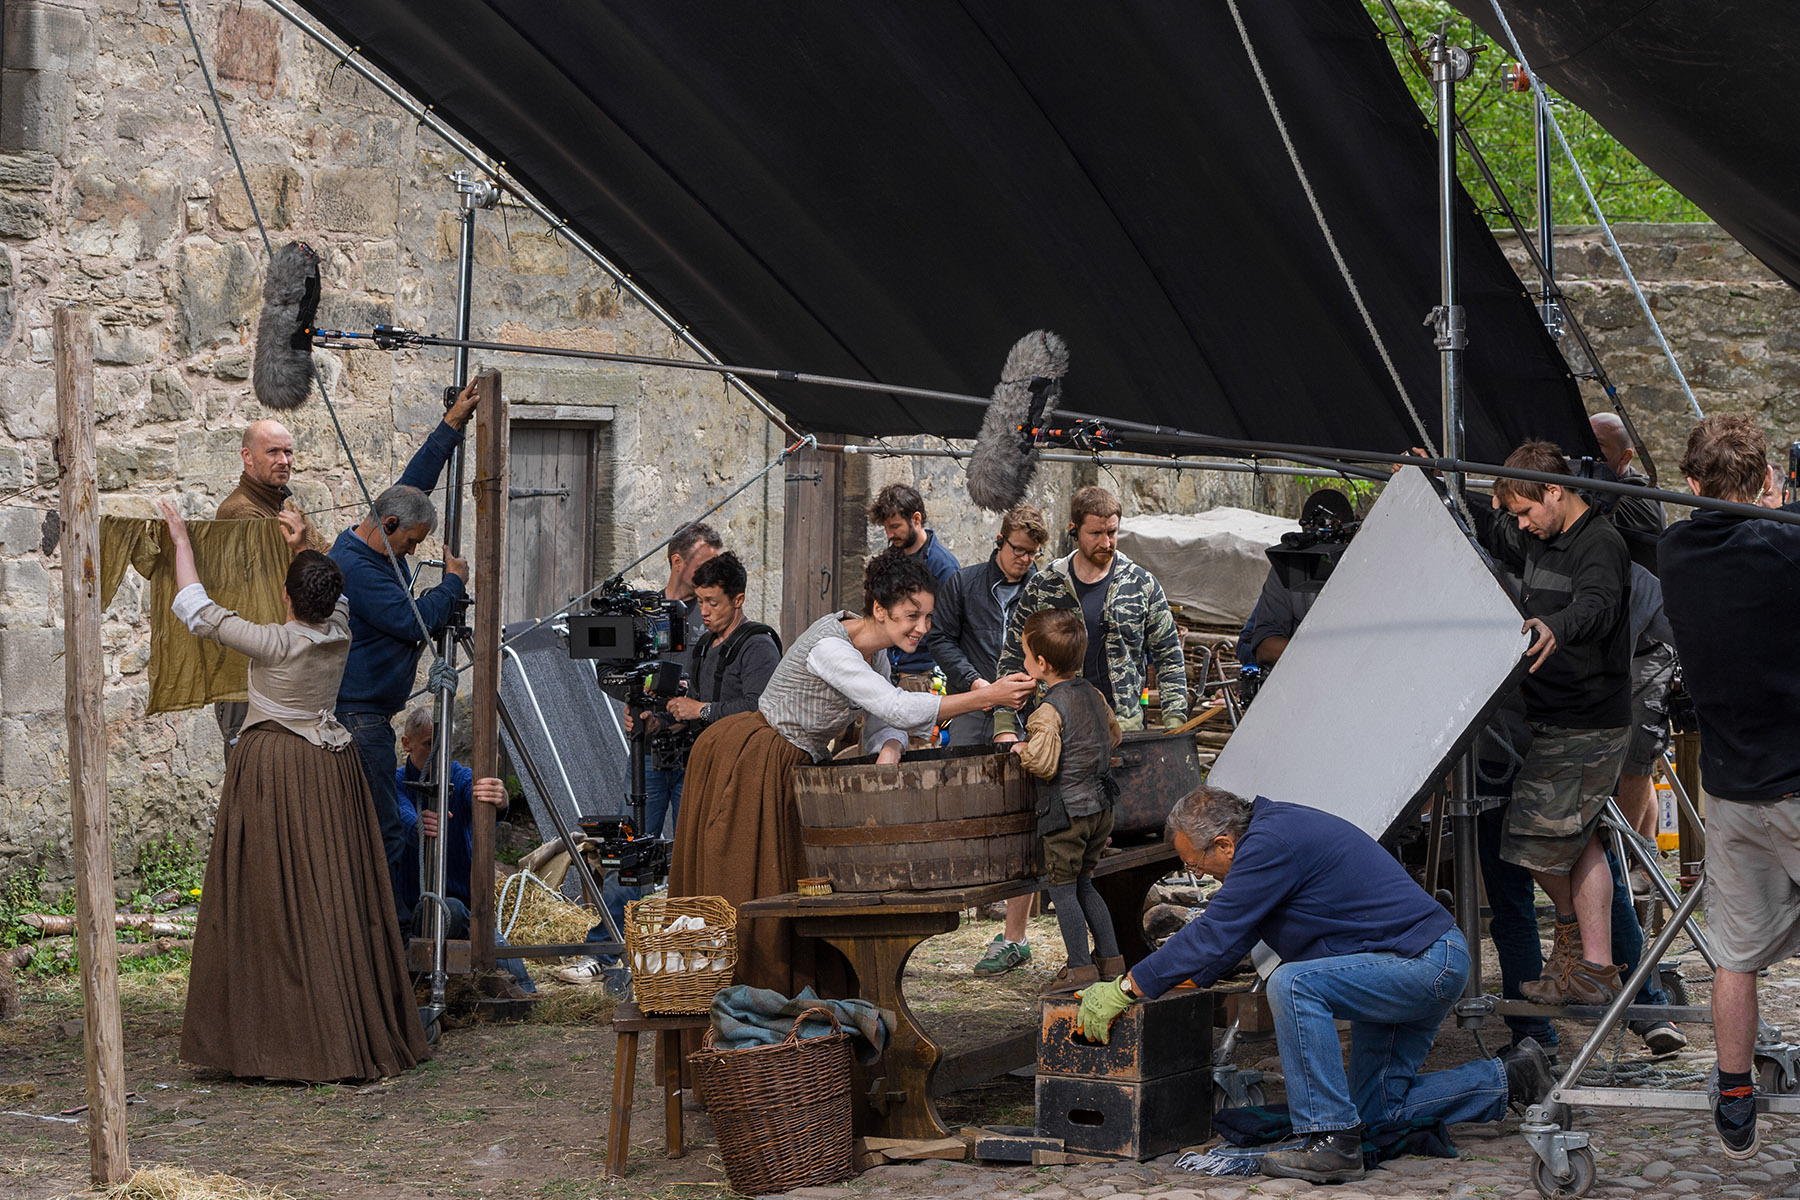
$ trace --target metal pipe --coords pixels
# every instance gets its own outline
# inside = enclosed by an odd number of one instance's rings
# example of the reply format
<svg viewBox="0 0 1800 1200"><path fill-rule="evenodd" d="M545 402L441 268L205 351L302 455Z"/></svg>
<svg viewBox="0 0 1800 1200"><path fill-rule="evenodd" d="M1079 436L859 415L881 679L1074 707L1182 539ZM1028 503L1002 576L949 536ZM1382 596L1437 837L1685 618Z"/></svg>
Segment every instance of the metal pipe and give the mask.
<svg viewBox="0 0 1800 1200"><path fill-rule="evenodd" d="M1567 1102L1565 1091L1576 1087L1582 1074L1648 977L1658 966L1679 932L1692 918L1700 898L1704 876L1704 867L1702 876L1651 945L1646 947L1635 968L1624 982L1584 1044L1571 1061L1562 1078L1550 1093L1548 1100L1553 1103Z"/></svg>
<svg viewBox="0 0 1800 1200"><path fill-rule="evenodd" d="M1115 467L1136 467L1156 469L1213 471L1259 475L1318 477L1319 469L1247 463L1181 459L1163 460L1057 452L1041 452L1038 461L1058 462ZM851 456L890 457L919 457L965 459L973 452L946 448L910 448L849 444L820 444L817 449ZM1351 468L1331 472L1373 481L1384 481L1388 476Z"/></svg>
<svg viewBox="0 0 1800 1200"><path fill-rule="evenodd" d="M420 104L355 57L361 48L342 49L336 40L282 0L264 0L265 4L363 78L487 175L493 182L542 219L581 254L608 275L690 349L709 362L717 363L719 358L682 323L648 293L630 275L579 234L487 155L444 122L432 108ZM728 373L725 380L793 440L803 436L757 391Z"/></svg>
<svg viewBox="0 0 1800 1200"><path fill-rule="evenodd" d="M1548 96L1541 88L1533 88L1534 141L1536 157L1536 193L1541 259L1539 266L1543 281L1544 304L1549 307L1554 285L1553 204L1551 189L1551 165L1547 114Z"/></svg>

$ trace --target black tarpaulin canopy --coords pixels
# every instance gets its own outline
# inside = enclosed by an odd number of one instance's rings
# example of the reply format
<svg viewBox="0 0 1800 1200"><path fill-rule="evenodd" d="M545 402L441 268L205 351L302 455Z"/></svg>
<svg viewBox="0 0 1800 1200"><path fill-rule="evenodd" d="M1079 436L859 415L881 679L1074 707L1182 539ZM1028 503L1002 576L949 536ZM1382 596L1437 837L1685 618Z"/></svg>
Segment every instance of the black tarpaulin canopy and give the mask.
<svg viewBox="0 0 1800 1200"><path fill-rule="evenodd" d="M1012 342L1035 327L1059 331L1072 347L1064 407L1217 435L1388 450L1421 441L1328 249L1225 3L658 2L544 0L305 0L308 10L486 150L681 317L725 361L987 395ZM1357 0L1239 0L1251 42L1338 246L1425 428L1440 438L1439 357L1423 321L1438 297L1435 142ZM1571 449L1592 447L1576 385L1467 197L1461 205L1462 284L1470 321L1468 449L1495 461L1526 436L1548 437ZM972 434L979 408L773 383L761 389L804 428L858 434Z"/></svg>
<svg viewBox="0 0 1800 1200"><path fill-rule="evenodd" d="M1502 7L1528 61L1547 84L1585 110L1644 163L1723 226L1755 256L1792 285L1800 283L1800 156L1795 155L1794 132L1800 125L1800 99L1787 72L1800 54L1800 6L1792 0L1738 0L1729 4L1673 0L1502 0ZM1508 44L1489 0L1455 0L1457 6L1504 46Z"/></svg>

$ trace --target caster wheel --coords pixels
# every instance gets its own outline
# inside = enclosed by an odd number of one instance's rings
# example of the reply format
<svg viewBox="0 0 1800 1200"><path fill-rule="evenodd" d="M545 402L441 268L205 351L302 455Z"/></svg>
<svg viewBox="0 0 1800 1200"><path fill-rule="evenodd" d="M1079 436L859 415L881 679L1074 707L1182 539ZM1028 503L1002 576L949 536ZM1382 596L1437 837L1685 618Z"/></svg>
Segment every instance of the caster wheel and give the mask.
<svg viewBox="0 0 1800 1200"><path fill-rule="evenodd" d="M1571 1200L1585 1195L1595 1182L1596 1174L1595 1161L1590 1147L1582 1147L1569 1152L1569 1173L1567 1177L1557 1177L1547 1163L1540 1159L1534 1161L1531 1180L1539 1194L1546 1200Z"/></svg>
<svg viewBox="0 0 1800 1200"><path fill-rule="evenodd" d="M1676 1006L1687 1006L1690 1001L1685 979L1677 969L1665 969L1658 972L1659 987L1667 996L1670 1004Z"/></svg>
<svg viewBox="0 0 1800 1200"><path fill-rule="evenodd" d="M1793 1090L1786 1083L1780 1064L1772 1059L1762 1058L1755 1061L1756 1085L1758 1092L1767 1095L1783 1095Z"/></svg>
<svg viewBox="0 0 1800 1200"><path fill-rule="evenodd" d="M1551 1120L1561 1129L1565 1131L1572 1129L1573 1123L1571 1106L1562 1103L1548 1104Z"/></svg>
<svg viewBox="0 0 1800 1200"><path fill-rule="evenodd" d="M1263 1107L1266 1103L1266 1094L1261 1084L1250 1084L1245 1089L1246 1103L1252 1107ZM1215 1084L1213 1088L1213 1106L1215 1112L1232 1107L1229 1096L1225 1089Z"/></svg>

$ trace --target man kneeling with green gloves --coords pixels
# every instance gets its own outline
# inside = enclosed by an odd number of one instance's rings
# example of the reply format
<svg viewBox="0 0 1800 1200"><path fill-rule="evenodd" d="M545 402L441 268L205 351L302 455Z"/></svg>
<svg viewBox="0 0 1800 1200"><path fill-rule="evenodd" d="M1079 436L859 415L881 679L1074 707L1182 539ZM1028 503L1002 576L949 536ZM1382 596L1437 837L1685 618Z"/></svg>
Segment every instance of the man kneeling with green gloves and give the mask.
<svg viewBox="0 0 1800 1200"><path fill-rule="evenodd" d="M1452 1123L1501 1120L1509 1102L1521 1108L1544 1098L1554 1081L1542 1049L1526 1038L1505 1055L1426 1074L1419 1070L1444 1019L1463 990L1470 964L1466 944L1452 917L1377 842L1343 819L1307 806L1241 797L1221 789L1201 787L1175 804L1165 831L1187 867L1216 877L1223 884L1201 915L1121 978L1084 989L1076 1029L1090 1039L1105 1042L1116 1017L1139 998L1155 998L1185 979L1210 988L1261 940L1283 960L1267 981L1295 1138L1264 1156L1263 1173L1324 1184L1362 1179L1365 1173L1362 1139L1366 1128L1430 1118ZM1352 1045L1347 1073L1335 1023L1351 1022Z"/></svg>

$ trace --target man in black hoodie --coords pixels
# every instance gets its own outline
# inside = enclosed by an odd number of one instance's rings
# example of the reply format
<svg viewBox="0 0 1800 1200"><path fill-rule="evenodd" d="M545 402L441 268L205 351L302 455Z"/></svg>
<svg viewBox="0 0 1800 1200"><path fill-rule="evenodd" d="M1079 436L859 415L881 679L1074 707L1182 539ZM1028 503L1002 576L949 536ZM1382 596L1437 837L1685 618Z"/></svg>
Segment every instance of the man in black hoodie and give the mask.
<svg viewBox="0 0 1800 1200"><path fill-rule="evenodd" d="M1594 835L1602 811L1612 796L1629 738L1630 702L1629 556L1619 533L1572 488L1500 478L1494 486L1494 505L1511 516L1490 522L1483 537L1490 549L1522 576L1529 673L1521 686L1533 743L1516 778L1499 857L1529 870L1556 908L1556 939L1541 979L1521 987L1527 998L1543 1003L1605 1004L1618 992L1621 971L1612 956L1610 914L1613 885L1603 846ZM1526 442L1505 460L1510 468L1566 475L1569 467L1561 450L1549 442Z"/></svg>
<svg viewBox="0 0 1800 1200"><path fill-rule="evenodd" d="M1728 1157L1745 1160L1759 1150L1751 1071L1758 1022L1757 971L1800 951L1800 719L1800 526L1704 510L1670 526L1658 547L1664 604L1701 730L1700 768L1706 802L1708 857L1707 887L1709 932L1717 962L1711 1000L1718 1061L1710 1087L1715 1123ZM1747 414L1714 414L1691 431L1681 469L1696 495L1774 508L1780 499L1763 432Z"/></svg>

